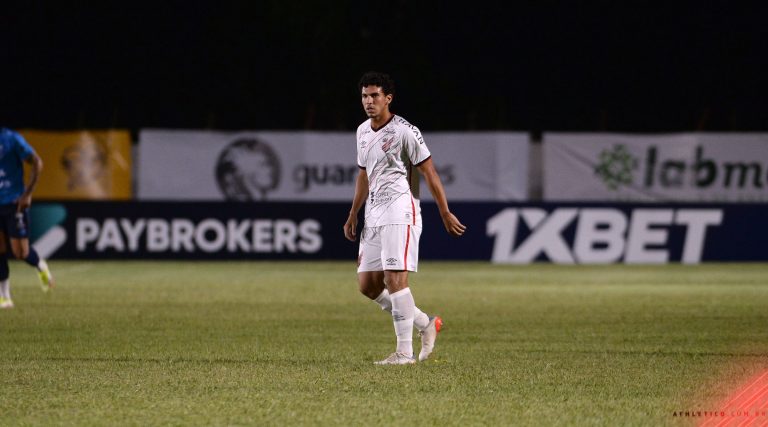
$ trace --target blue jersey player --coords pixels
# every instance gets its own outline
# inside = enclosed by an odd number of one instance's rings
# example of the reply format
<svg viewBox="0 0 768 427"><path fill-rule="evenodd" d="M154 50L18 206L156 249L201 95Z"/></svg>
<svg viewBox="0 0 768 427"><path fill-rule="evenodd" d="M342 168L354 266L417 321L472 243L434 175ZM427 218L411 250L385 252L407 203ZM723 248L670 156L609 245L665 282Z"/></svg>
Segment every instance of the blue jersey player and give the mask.
<svg viewBox="0 0 768 427"><path fill-rule="evenodd" d="M37 269L44 292L53 287L53 278L46 263L29 244L29 208L31 204L32 194L43 166L42 160L19 133L3 128L0 131L0 309L13 307L10 291L8 256L9 243L13 256L24 261ZM24 183L24 163L31 166L28 183Z"/></svg>

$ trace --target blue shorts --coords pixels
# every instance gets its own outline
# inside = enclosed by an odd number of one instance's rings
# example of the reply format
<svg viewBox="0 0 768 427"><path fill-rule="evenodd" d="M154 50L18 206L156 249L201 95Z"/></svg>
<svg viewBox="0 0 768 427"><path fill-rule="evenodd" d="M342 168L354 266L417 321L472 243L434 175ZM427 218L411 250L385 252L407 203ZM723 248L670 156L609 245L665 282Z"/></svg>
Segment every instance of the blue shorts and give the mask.
<svg viewBox="0 0 768 427"><path fill-rule="evenodd" d="M6 204L4 205L0 205L0 230L4 231L8 237L20 239L29 238L29 209L25 209L18 213L18 204Z"/></svg>

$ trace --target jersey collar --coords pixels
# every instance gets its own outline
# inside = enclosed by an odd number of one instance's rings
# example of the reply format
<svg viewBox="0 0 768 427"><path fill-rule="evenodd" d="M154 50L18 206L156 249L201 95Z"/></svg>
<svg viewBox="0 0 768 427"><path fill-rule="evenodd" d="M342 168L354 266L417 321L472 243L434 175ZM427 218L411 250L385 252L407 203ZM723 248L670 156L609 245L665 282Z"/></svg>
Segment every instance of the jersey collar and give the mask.
<svg viewBox="0 0 768 427"><path fill-rule="evenodd" d="M371 129L373 132L377 132L385 127L394 119L395 115L396 114L392 114L389 120L380 126L381 127L375 128L373 126L371 122Z"/></svg>

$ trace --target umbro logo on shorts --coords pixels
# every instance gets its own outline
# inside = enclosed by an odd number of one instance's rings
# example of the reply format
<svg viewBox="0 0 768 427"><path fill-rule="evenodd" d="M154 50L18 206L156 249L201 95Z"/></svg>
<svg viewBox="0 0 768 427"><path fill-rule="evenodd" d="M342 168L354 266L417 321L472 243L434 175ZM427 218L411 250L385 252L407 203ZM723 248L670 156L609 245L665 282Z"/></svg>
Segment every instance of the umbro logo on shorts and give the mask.
<svg viewBox="0 0 768 427"><path fill-rule="evenodd" d="M387 265L390 266L396 265L398 264L398 260L394 258L388 258L386 261Z"/></svg>

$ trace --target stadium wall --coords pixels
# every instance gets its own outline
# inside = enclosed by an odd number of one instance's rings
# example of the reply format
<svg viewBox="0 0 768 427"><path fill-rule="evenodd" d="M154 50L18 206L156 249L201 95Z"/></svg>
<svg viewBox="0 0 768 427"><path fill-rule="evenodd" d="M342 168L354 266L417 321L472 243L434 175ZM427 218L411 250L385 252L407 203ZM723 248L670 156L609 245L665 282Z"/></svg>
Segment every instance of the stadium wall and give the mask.
<svg viewBox="0 0 768 427"><path fill-rule="evenodd" d="M421 248L421 259L483 260L501 263L644 263L732 261L765 261L768 232L762 221L768 207L768 134L724 134L698 133L663 135L546 133L537 141L520 132L439 132L426 135L453 209L470 229L462 239L450 239L443 230L428 191L422 186L425 226ZM84 259L356 259L357 245L344 239L340 229L346 217L357 171L351 132L236 132L143 129L132 156L128 131L23 132L45 159L46 171L35 194L32 227L34 244L45 257Z"/></svg>
<svg viewBox="0 0 768 427"><path fill-rule="evenodd" d="M641 264L718 262L729 261L768 261L768 205L763 204L489 203L456 202L450 208L468 227L467 234L458 240L445 233L435 205L425 202L422 209L424 223L419 258L429 260L476 260L522 264L537 262L596 264L620 263ZM358 244L345 240L341 229L349 208L349 203L280 203L194 202L93 202L36 203L32 208L33 234L31 239L42 256L57 259L215 259L224 260L331 259L356 261Z"/></svg>

